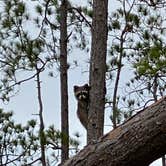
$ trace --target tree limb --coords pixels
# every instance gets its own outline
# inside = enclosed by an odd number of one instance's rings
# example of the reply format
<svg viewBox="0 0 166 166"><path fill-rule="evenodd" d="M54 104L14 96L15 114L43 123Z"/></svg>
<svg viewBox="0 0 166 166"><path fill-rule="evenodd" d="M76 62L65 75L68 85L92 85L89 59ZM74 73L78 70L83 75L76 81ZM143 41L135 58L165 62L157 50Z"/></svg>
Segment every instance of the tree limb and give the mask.
<svg viewBox="0 0 166 166"><path fill-rule="evenodd" d="M63 166L141 166L147 166L152 162L165 154L166 154L166 97L159 100L153 104L141 111L129 119L123 124L118 127L102 137L96 142L88 145L81 151L75 156L66 162Z"/></svg>

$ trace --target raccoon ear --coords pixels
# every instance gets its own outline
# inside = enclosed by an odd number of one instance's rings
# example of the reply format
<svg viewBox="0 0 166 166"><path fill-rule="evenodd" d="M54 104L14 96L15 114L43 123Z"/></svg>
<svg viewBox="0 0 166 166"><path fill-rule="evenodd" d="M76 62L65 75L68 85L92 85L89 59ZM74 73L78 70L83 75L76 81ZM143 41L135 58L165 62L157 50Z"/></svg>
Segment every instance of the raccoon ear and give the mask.
<svg viewBox="0 0 166 166"><path fill-rule="evenodd" d="M76 85L74 87L74 91L76 91L79 87Z"/></svg>
<svg viewBox="0 0 166 166"><path fill-rule="evenodd" d="M85 84L84 87L85 87L89 90L90 90L90 86L87 84Z"/></svg>

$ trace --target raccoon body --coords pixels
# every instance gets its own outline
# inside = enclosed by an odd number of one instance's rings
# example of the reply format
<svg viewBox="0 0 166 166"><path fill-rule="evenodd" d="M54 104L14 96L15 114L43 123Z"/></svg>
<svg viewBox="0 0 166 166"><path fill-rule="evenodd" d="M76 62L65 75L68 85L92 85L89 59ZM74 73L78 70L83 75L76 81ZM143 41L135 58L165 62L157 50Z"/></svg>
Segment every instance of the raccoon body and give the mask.
<svg viewBox="0 0 166 166"><path fill-rule="evenodd" d="M89 99L89 92L90 88L88 84L86 84L82 86L74 86L74 93L76 98L78 102L77 111L77 115L81 123L85 128L86 129L87 129L88 119L88 115Z"/></svg>

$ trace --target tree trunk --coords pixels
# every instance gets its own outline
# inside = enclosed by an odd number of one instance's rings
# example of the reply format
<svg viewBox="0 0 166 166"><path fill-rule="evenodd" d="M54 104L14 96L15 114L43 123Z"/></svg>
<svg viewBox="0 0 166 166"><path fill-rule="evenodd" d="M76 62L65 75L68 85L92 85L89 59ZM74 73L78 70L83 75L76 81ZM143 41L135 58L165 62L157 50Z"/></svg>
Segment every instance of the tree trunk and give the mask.
<svg viewBox="0 0 166 166"><path fill-rule="evenodd" d="M37 66L37 64L36 64L37 80L36 79L37 83L37 87L38 97L39 107L39 111L40 127L39 131L40 139L40 144L41 148L40 146L41 152L41 160L42 166L46 166L46 162L45 149L46 141L44 133L44 126L43 111L43 106L41 92L41 88L40 73L41 71L40 70Z"/></svg>
<svg viewBox="0 0 166 166"><path fill-rule="evenodd" d="M128 120L123 124L107 134L99 139L98 141L93 144L90 144L84 148L81 152L74 157L67 161L63 166L147 166L152 162L165 154L166 154L166 96L155 103L141 111Z"/></svg>
<svg viewBox="0 0 166 166"><path fill-rule="evenodd" d="M93 140L97 140L99 137L103 135L104 116L105 98L105 83L106 63L107 43L107 16L108 0L94 0L93 3L93 11L92 32L92 38L91 53L90 74L90 79L89 77L91 89L90 92L90 99L89 110L88 121L87 142L89 143Z"/></svg>
<svg viewBox="0 0 166 166"><path fill-rule="evenodd" d="M69 136L68 118L68 77L67 72L68 68L67 59L67 0L62 0L60 11L60 75L61 93L61 123L62 141L62 147L61 160L62 164L67 158L68 160L69 152L69 141L68 134Z"/></svg>

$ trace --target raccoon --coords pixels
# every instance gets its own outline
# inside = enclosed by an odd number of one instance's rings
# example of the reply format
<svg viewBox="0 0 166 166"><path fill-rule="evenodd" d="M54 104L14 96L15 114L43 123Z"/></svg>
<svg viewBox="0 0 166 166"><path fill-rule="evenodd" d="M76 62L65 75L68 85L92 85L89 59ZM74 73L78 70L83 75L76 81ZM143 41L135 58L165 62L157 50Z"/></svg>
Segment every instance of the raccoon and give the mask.
<svg viewBox="0 0 166 166"><path fill-rule="evenodd" d="M87 129L88 117L89 98L89 94L90 86L87 84L82 85L84 86L76 86L75 84L74 89L74 93L76 98L78 102L77 115L81 123L85 128L86 129Z"/></svg>

